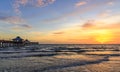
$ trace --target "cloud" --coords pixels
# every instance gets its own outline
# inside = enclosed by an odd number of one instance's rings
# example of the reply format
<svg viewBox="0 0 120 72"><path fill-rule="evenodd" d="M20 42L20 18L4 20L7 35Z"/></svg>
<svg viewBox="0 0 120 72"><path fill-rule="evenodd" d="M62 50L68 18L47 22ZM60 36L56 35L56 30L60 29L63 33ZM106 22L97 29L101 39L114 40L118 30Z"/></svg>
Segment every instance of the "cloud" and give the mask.
<svg viewBox="0 0 120 72"><path fill-rule="evenodd" d="M35 7L42 7L46 6L55 2L55 0L15 0L14 4L13 5L14 10L18 15L22 13L21 12L20 7L25 7L23 6L29 5Z"/></svg>
<svg viewBox="0 0 120 72"><path fill-rule="evenodd" d="M106 3L111 6L114 5L114 2L110 1L111 2Z"/></svg>
<svg viewBox="0 0 120 72"><path fill-rule="evenodd" d="M109 10L105 10L107 11L101 12L102 13L98 14L98 17L108 17L110 15L111 11Z"/></svg>
<svg viewBox="0 0 120 72"><path fill-rule="evenodd" d="M86 28L84 29L89 28L94 28L95 26L95 21L93 20L88 20L84 25L83 23L82 28Z"/></svg>
<svg viewBox="0 0 120 72"><path fill-rule="evenodd" d="M11 28L12 30L17 31L22 31L27 29L31 29L33 27L31 26L26 24L22 24L20 25L16 25Z"/></svg>
<svg viewBox="0 0 120 72"><path fill-rule="evenodd" d="M18 25L21 27L30 29L31 28L33 27L27 24L21 24L23 25Z"/></svg>
<svg viewBox="0 0 120 72"><path fill-rule="evenodd" d="M47 19L43 20L44 23L59 22L64 21L71 17L74 18L75 16L82 15L85 13L86 13L99 8L100 7L104 7L108 1L105 1L103 2L91 4L90 5L83 8L79 9L75 11L70 12L66 14L64 14L58 17Z"/></svg>
<svg viewBox="0 0 120 72"><path fill-rule="evenodd" d="M14 9L17 14L20 14L21 12L19 9L21 5L27 5L25 4L29 1L27 0L15 0L15 3L13 5Z"/></svg>
<svg viewBox="0 0 120 72"><path fill-rule="evenodd" d="M93 20L89 20L87 21L81 26L79 26L83 29L88 30L119 30L120 26L120 22L111 23L107 23L102 21Z"/></svg>
<svg viewBox="0 0 120 72"><path fill-rule="evenodd" d="M5 15L0 15L0 21L13 25L13 28L11 29L16 29L14 30L25 28L25 29L29 29L33 27L31 26L28 24L27 24L25 20L20 17L16 16L10 16L3 14Z"/></svg>
<svg viewBox="0 0 120 72"><path fill-rule="evenodd" d="M76 7L82 6L88 3L84 1L81 1L75 4Z"/></svg>
<svg viewBox="0 0 120 72"><path fill-rule="evenodd" d="M53 34L57 35L60 34L64 34L64 32L60 31L62 32L54 32Z"/></svg>
<svg viewBox="0 0 120 72"><path fill-rule="evenodd" d="M55 2L55 0L37 0L37 4L36 5L37 7L46 6L46 5L51 4Z"/></svg>
<svg viewBox="0 0 120 72"><path fill-rule="evenodd" d="M7 23L14 24L18 24L25 23L25 20L19 17L15 16L7 16L3 15L5 16L0 15L0 21L3 21Z"/></svg>
<svg viewBox="0 0 120 72"><path fill-rule="evenodd" d="M120 22L116 22L118 23L114 23L104 26L105 27L101 27L101 29L106 29L115 30L119 30L120 28Z"/></svg>

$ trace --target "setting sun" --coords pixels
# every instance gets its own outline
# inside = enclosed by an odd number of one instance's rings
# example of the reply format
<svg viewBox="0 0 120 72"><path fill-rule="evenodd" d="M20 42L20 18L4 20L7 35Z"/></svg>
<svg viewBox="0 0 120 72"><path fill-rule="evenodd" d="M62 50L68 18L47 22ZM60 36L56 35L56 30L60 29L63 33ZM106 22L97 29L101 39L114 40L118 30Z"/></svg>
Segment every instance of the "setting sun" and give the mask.
<svg viewBox="0 0 120 72"><path fill-rule="evenodd" d="M106 30L99 30L101 31L96 31L97 36L96 34L95 39L95 40L103 44L104 43L105 43L111 40L112 38L112 33L110 31Z"/></svg>

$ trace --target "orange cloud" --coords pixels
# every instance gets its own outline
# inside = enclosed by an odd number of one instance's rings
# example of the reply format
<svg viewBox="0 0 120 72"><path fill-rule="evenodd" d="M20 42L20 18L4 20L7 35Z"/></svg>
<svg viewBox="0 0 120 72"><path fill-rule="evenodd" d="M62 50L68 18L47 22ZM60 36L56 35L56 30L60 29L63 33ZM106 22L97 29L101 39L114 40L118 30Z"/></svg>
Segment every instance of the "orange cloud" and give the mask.
<svg viewBox="0 0 120 72"><path fill-rule="evenodd" d="M66 33L64 32L54 32L53 34L57 35Z"/></svg>
<svg viewBox="0 0 120 72"><path fill-rule="evenodd" d="M116 30L120 29L120 22L116 23L115 23L107 25L103 27L101 27L101 29L105 29Z"/></svg>
<svg viewBox="0 0 120 72"><path fill-rule="evenodd" d="M93 28L97 25L94 24L94 20L88 20L84 25L83 23L82 28L86 28L85 29L89 28Z"/></svg>

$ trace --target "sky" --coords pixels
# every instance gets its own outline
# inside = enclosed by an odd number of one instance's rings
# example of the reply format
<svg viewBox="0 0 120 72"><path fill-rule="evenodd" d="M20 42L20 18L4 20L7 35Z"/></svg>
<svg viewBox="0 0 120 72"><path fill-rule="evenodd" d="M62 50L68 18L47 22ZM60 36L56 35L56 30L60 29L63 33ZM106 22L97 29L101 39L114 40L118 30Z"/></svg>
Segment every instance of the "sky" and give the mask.
<svg viewBox="0 0 120 72"><path fill-rule="evenodd" d="M11 40L11 39L17 37L15 36L20 36L25 39L29 39L31 41L37 41L42 44L116 44L120 43L120 0L0 0L0 39Z"/></svg>

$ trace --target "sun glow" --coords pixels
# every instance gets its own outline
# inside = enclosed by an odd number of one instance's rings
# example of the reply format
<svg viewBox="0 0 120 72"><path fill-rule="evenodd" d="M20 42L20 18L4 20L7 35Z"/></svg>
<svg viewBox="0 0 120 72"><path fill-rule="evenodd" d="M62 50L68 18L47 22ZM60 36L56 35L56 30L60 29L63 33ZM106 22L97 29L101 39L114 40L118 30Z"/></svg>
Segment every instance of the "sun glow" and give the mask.
<svg viewBox="0 0 120 72"><path fill-rule="evenodd" d="M95 41L96 40L98 42L103 43L101 44L108 42L112 39L112 33L110 31L106 30L99 30L101 31L96 31Z"/></svg>

